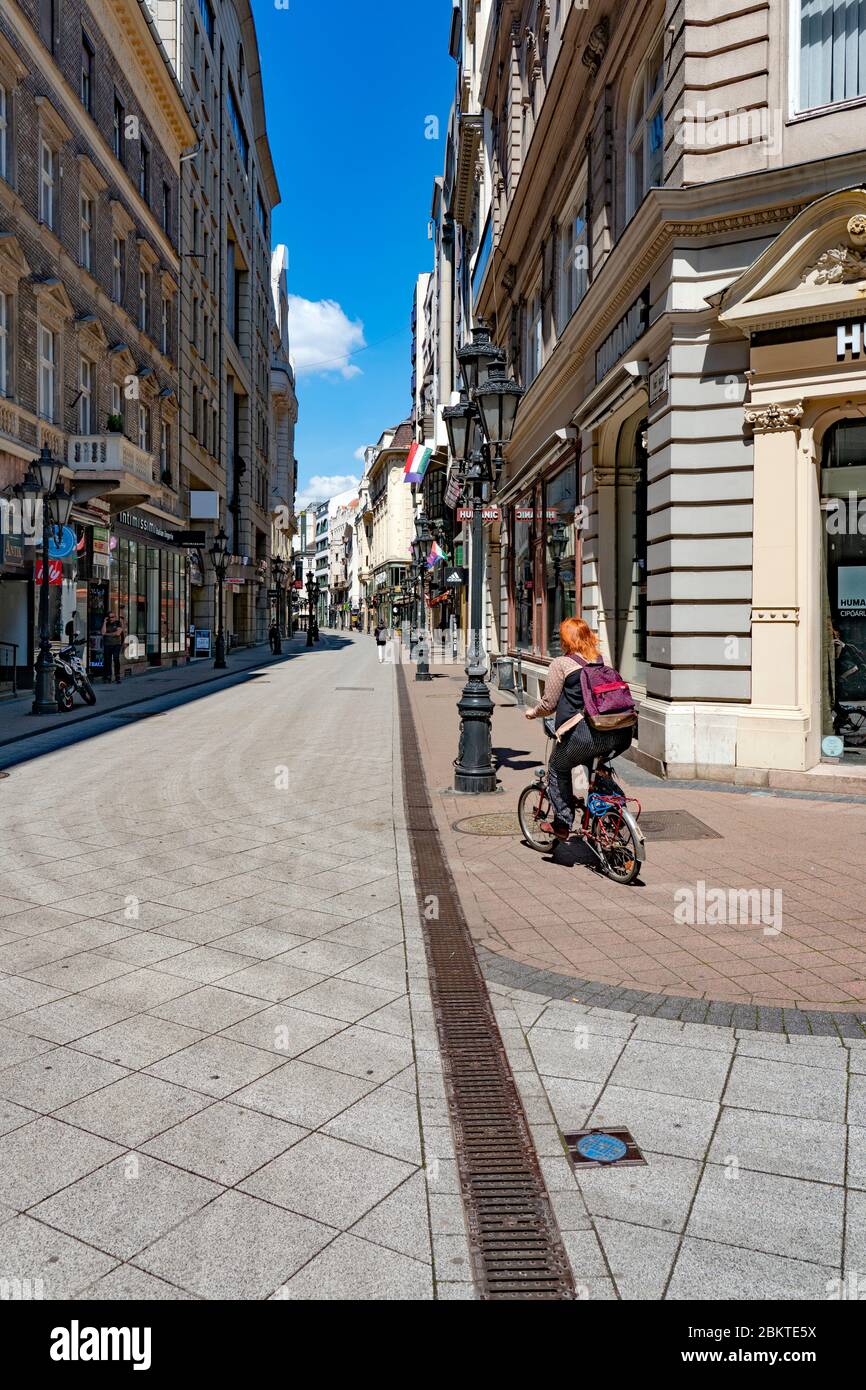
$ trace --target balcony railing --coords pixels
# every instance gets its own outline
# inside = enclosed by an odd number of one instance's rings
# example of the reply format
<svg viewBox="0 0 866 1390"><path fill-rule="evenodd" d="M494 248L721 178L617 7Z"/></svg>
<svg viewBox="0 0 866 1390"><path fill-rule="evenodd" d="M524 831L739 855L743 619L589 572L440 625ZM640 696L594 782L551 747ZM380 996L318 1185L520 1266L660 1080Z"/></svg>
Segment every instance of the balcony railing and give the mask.
<svg viewBox="0 0 866 1390"><path fill-rule="evenodd" d="M68 463L72 469L92 470L132 474L149 485L159 481L159 463L154 455L142 449L119 432L93 436L74 436L69 440Z"/></svg>

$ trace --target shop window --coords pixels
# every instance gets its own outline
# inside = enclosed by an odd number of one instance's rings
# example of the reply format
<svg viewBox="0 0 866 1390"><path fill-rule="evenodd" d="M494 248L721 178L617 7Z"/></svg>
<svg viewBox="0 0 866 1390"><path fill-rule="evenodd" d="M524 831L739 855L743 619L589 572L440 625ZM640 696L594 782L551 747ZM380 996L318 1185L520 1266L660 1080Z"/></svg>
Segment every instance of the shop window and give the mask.
<svg viewBox="0 0 866 1390"><path fill-rule="evenodd" d="M828 630L832 633L833 650L828 668L832 673L831 689L825 693L837 729L853 747L860 744L859 714L854 720L844 717L841 706L866 705L866 537L863 533L863 499L866 495L866 420L841 420L826 433L823 450L822 489L826 514L826 583L824 604ZM825 732L830 732L831 720L825 717Z"/></svg>
<svg viewBox="0 0 866 1390"><path fill-rule="evenodd" d="M512 512L512 579L514 622L514 642L516 650L529 651L533 650L533 630L534 586L533 582L534 520L533 500L531 494L526 500L515 507Z"/></svg>
<svg viewBox="0 0 866 1390"><path fill-rule="evenodd" d="M661 185L663 178L664 130L663 100L664 94L664 35L659 35L652 45L649 56L640 68L632 93L628 123L627 219L632 217L650 188Z"/></svg>
<svg viewBox="0 0 866 1390"><path fill-rule="evenodd" d="M797 111L806 111L866 97L866 6L847 0L792 0L793 86L793 108Z"/></svg>
<svg viewBox="0 0 866 1390"><path fill-rule="evenodd" d="M559 628L564 618L577 616L577 536L575 524L578 495L577 466L571 463L545 485L545 514L544 518L546 611L546 654L553 657L560 654Z"/></svg>
<svg viewBox="0 0 866 1390"><path fill-rule="evenodd" d="M5 397L11 396L12 365L12 344L11 323L12 319L11 296L4 292L0 292L0 396Z"/></svg>

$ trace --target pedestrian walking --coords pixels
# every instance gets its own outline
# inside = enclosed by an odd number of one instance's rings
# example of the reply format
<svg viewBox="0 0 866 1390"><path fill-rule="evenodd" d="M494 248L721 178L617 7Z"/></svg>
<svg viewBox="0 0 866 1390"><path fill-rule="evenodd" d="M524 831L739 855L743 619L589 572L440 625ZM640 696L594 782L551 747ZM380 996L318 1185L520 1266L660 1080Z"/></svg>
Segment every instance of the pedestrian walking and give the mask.
<svg viewBox="0 0 866 1390"><path fill-rule="evenodd" d="M273 655L281 654L282 650L281 641L281 631L278 623L275 619L271 624L269 630L269 642L271 651Z"/></svg>
<svg viewBox="0 0 866 1390"><path fill-rule="evenodd" d="M115 683L121 684L121 653L123 644L125 640L125 627L122 621L113 611L109 611L103 623L101 630L103 641L103 683L107 684L111 682L113 670Z"/></svg>
<svg viewBox="0 0 866 1390"><path fill-rule="evenodd" d="M379 664L385 664L385 659L386 649L389 639L389 629L378 623L373 633L377 646Z"/></svg>

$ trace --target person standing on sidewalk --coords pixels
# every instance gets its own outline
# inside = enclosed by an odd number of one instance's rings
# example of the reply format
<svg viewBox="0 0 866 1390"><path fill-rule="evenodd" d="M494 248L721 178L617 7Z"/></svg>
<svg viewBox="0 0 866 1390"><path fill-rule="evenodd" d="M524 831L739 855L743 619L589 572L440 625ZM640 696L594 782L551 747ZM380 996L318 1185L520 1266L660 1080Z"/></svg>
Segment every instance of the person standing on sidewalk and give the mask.
<svg viewBox="0 0 866 1390"><path fill-rule="evenodd" d="M103 623L101 630L103 641L103 683L107 684L111 682L113 670L115 683L121 684L121 651L125 636L124 624L113 611L109 611Z"/></svg>
<svg viewBox="0 0 866 1390"><path fill-rule="evenodd" d="M389 632L388 628L378 623L374 631L374 635L377 646L379 664L384 664L387 645L389 640Z"/></svg>

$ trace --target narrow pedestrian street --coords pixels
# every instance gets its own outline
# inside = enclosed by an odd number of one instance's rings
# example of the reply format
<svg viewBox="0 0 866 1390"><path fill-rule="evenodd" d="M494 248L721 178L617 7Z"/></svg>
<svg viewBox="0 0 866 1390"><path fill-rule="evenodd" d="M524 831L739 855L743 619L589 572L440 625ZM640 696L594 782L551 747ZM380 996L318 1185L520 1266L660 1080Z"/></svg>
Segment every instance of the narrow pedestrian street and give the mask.
<svg viewBox="0 0 866 1390"><path fill-rule="evenodd" d="M4 1279L39 1280L44 1299L471 1299L479 1295L470 1247L472 1192L465 1207L434 1016L419 908L432 888L412 873L415 812L407 817L402 779L401 722L415 719L399 697L408 667L379 666L372 640L330 632L313 652L294 644L284 658L243 672L228 685L138 704L126 722L88 737L69 730L69 746L9 745L0 796L0 1041L0 1244ZM498 1025L577 1299L827 1299L866 1258L866 1040L701 1024L632 1014L625 1003L551 993L537 967L515 974L515 941L506 955L483 950ZM629 1131L646 1165L573 1171L563 1137L595 1126ZM467 912L471 877L484 893L482 865L471 876L439 835ZM455 732L457 715L443 699L436 726ZM442 779L427 776L424 793L435 802ZM594 874L577 868L589 903Z"/></svg>

